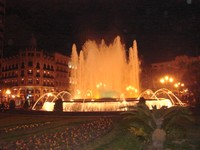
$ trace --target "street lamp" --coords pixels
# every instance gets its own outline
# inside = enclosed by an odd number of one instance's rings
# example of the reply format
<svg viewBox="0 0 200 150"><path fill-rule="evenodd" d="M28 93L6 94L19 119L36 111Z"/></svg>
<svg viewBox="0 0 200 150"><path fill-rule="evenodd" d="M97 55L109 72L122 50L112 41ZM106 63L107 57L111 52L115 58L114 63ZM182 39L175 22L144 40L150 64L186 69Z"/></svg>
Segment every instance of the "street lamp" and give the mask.
<svg viewBox="0 0 200 150"><path fill-rule="evenodd" d="M11 92L8 88L8 90L6 90L6 94L9 95L11 94Z"/></svg>
<svg viewBox="0 0 200 150"><path fill-rule="evenodd" d="M180 87L184 87L184 83L181 83L179 82L173 85L177 88Z"/></svg>
<svg viewBox="0 0 200 150"><path fill-rule="evenodd" d="M181 89L183 89L184 85L185 87L184 83L178 82L179 83L175 83L174 86L177 90L178 91L178 95L180 95Z"/></svg>
<svg viewBox="0 0 200 150"><path fill-rule="evenodd" d="M6 95L7 100L8 102L11 92L8 88L5 93Z"/></svg>
<svg viewBox="0 0 200 150"><path fill-rule="evenodd" d="M165 83L173 83L174 81L174 79L173 78L166 75L166 76L160 79L160 83L164 84Z"/></svg>
<svg viewBox="0 0 200 150"><path fill-rule="evenodd" d="M167 75L166 75L161 78L159 79L161 80L159 80L162 85L167 88L171 88L173 87L172 84L174 82L174 78ZM170 89L170 90L171 90L172 89Z"/></svg>

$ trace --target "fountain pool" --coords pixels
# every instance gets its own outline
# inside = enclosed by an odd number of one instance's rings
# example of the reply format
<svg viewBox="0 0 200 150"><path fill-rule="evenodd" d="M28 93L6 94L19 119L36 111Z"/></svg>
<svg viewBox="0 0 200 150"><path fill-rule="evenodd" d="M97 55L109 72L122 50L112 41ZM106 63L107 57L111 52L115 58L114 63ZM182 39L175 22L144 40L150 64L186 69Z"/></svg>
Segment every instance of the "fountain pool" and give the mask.
<svg viewBox="0 0 200 150"><path fill-rule="evenodd" d="M63 91L59 93L47 93L40 97L35 104L32 109L35 110L49 111L53 111L54 109L55 101L58 99L62 99L63 103L63 111L66 112L102 112L109 111L107 112L114 111L126 111L127 106L135 106L138 102L140 98L140 97L144 97L146 100L146 104L151 110L152 106L156 106L158 108L162 108L160 107L165 106L170 107L174 105L179 105L183 106L184 105L170 90L166 89L160 89L155 92L151 90L147 90L143 92L136 98L126 98L126 100L123 96L120 98L111 98L91 99L71 99L71 95L68 91ZM39 101L40 102L42 101L43 105L38 106Z"/></svg>

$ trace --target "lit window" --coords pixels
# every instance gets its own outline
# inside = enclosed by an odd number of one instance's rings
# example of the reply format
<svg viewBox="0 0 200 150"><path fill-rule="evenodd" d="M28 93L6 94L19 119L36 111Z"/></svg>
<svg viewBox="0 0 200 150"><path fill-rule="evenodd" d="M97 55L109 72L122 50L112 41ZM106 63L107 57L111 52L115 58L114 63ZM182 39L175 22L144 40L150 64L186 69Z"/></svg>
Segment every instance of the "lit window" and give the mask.
<svg viewBox="0 0 200 150"><path fill-rule="evenodd" d="M33 74L33 70L29 69L28 72L29 76L31 74Z"/></svg>
<svg viewBox="0 0 200 150"><path fill-rule="evenodd" d="M36 79L36 84L39 84L39 79Z"/></svg>
<svg viewBox="0 0 200 150"><path fill-rule="evenodd" d="M32 79L28 79L28 84L32 84L33 82L33 80Z"/></svg>
<svg viewBox="0 0 200 150"><path fill-rule="evenodd" d="M21 84L24 84L24 78L21 79Z"/></svg>

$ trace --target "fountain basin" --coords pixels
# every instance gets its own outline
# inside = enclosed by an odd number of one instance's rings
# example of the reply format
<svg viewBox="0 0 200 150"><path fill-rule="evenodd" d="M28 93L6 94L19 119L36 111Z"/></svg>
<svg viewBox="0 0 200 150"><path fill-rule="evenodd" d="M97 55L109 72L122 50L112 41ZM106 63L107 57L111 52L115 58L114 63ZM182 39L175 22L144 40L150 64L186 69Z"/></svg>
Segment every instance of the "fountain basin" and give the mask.
<svg viewBox="0 0 200 150"><path fill-rule="evenodd" d="M105 112L122 111L126 111L128 106L134 106L138 103L138 99L131 98L124 100L117 99L113 98L103 98L101 99L83 99L67 100L63 101L63 111L66 112ZM158 108L162 108L160 107L165 106L169 107L173 106L172 102L168 99L148 99L146 100L146 104L151 110L152 108L152 106L156 106ZM54 109L55 102L45 102L43 105L41 110L46 111L53 111Z"/></svg>

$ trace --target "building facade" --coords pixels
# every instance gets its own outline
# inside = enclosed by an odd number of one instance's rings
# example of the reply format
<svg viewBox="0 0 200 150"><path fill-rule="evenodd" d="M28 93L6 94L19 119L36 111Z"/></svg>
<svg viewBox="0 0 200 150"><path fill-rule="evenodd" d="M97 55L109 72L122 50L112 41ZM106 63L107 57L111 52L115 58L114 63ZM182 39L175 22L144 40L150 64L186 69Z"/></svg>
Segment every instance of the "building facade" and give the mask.
<svg viewBox="0 0 200 150"><path fill-rule="evenodd" d="M2 65L3 52L4 42L4 31L5 17L5 0L0 0L0 69ZM2 96L2 92L0 88L0 97L2 97L1 94ZM2 71L0 71L0 76L2 75Z"/></svg>
<svg viewBox="0 0 200 150"><path fill-rule="evenodd" d="M4 40L4 32L5 18L5 0L0 0L0 58L4 57L3 56L3 52Z"/></svg>
<svg viewBox="0 0 200 150"><path fill-rule="evenodd" d="M1 101L7 101L13 97L10 96L15 96L15 99L19 99L19 104L21 101L28 100L33 103L41 96L45 93L52 92L59 92L63 90L67 90L68 84L69 75L68 68L68 62L69 58L67 56L57 53L47 53L42 50L38 50L35 48L28 48L30 49L20 50L17 55L8 57L2 59L2 63L1 70L2 73L0 77L1 85ZM10 92L7 91L10 90Z"/></svg>
<svg viewBox="0 0 200 150"><path fill-rule="evenodd" d="M200 56L193 57L189 57L189 56L184 55L182 56L177 56L174 60L163 62L155 63L151 64L151 74L148 76L152 78L153 83L153 87L158 87L158 86L160 83L160 78L166 76L166 75L172 77L175 81L173 82L178 82L182 81L183 76L186 72L188 69L188 65L194 62L200 62Z"/></svg>

